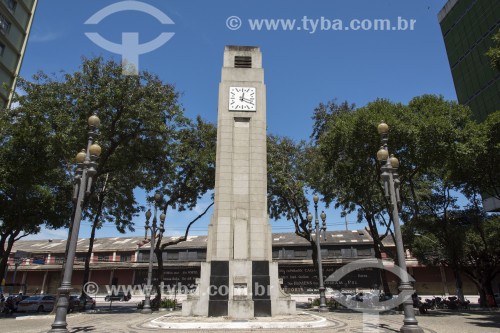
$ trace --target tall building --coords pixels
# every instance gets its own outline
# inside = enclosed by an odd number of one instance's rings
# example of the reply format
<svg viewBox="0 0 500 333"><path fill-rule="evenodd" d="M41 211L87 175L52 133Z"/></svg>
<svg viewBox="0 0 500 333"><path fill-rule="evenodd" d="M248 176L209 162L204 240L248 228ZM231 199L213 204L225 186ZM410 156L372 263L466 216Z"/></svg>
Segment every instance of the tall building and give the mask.
<svg viewBox="0 0 500 333"><path fill-rule="evenodd" d="M500 109L500 73L491 67L490 60L485 54L489 48L493 46L492 37L500 28L500 0L449 0L438 15L458 100L460 104L468 105L471 109L476 120L483 121L487 115Z"/></svg>
<svg viewBox="0 0 500 333"><path fill-rule="evenodd" d="M0 89L0 108L11 106L10 104L16 82L16 78L20 70L35 11L38 0L0 0L0 80L1 84Z"/></svg>
<svg viewBox="0 0 500 333"><path fill-rule="evenodd" d="M500 28L500 0L449 0L439 13L438 17L442 32L459 104L470 106L475 120L482 121L491 113L500 110L500 72L492 68L490 60L485 54L493 45L492 37ZM486 211L500 211L500 200L483 193L483 206Z"/></svg>

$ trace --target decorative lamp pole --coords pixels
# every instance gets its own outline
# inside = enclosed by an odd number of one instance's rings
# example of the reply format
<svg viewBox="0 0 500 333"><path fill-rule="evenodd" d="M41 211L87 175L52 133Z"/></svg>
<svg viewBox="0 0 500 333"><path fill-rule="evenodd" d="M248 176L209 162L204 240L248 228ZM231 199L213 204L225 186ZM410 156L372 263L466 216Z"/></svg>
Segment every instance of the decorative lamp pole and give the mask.
<svg viewBox="0 0 500 333"><path fill-rule="evenodd" d="M407 269L405 258L405 252L403 244L398 211L398 205L400 202L399 188L400 182L398 178L397 170L399 166L399 160L393 155L389 156L388 145L388 137L389 127L383 120L378 126L378 132L381 137L382 146L377 153L377 158L381 165L381 175L383 182L386 199L390 199L394 229L398 262L400 268L406 273ZM412 299L408 297L403 303L404 311L404 323L400 330L401 333L413 332L414 333L424 333L423 329L419 327L414 312ZM409 274L402 274L400 281L399 290L410 296L413 292L413 288L409 281Z"/></svg>
<svg viewBox="0 0 500 333"><path fill-rule="evenodd" d="M315 213L315 232L317 252L317 259L318 269L319 283L320 303L318 311L321 312L329 312L327 305L326 306L325 289L323 280L322 259L321 248L320 244L321 238L321 232L323 232L325 241L326 239L326 215L323 210L320 215L322 222L322 226L320 226L318 218L318 205L319 197L315 194L313 198L314 203ZM310 233L313 231L311 224L313 217L311 213L308 213L307 218L308 222L308 228Z"/></svg>
<svg viewBox="0 0 500 333"><path fill-rule="evenodd" d="M145 240L147 237L148 229L151 229L150 251L149 258L148 274L147 281L147 285L145 289L145 295L144 306L141 313L146 314L152 314L151 302L152 282L153 258L155 245L155 241L157 234L157 214L158 206L162 203L163 198L160 192L156 191L154 198L155 203L154 206L154 214L151 227L149 225L149 220L152 214L150 210L146 211ZM160 232L164 231L165 214L162 213L160 216Z"/></svg>
<svg viewBox="0 0 500 333"><path fill-rule="evenodd" d="M73 201L76 205L72 222L72 230L71 235L68 235L70 244L69 245L62 283L60 288L58 288L59 294L59 298L56 307L55 319L49 331L50 333L61 332L68 333L66 318L68 312L69 300L69 294L72 290L71 284L73 268L77 245L80 225L82 214L82 206L85 198L89 196L91 191L93 178L97 171L97 160L101 153L101 148L94 140L97 134L97 130L100 125L100 120L97 116L93 115L87 119L89 127L87 149L80 152L76 155L77 168L75 173L74 182Z"/></svg>

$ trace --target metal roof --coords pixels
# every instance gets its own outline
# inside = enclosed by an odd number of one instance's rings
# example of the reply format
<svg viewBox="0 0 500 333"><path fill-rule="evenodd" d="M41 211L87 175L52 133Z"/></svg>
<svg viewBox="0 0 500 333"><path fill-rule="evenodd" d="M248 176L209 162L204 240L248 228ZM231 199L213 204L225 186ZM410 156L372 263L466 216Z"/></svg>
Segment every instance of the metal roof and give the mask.
<svg viewBox="0 0 500 333"><path fill-rule="evenodd" d="M134 251L149 248L149 241L145 242L143 237L115 237L111 238L97 238L94 240L93 253L106 252L112 252L116 251L121 252ZM369 233L365 230L349 230L345 231L326 231L326 240L322 239L322 244L327 245L351 245L372 244L373 240ZM66 240L20 240L15 243L12 251L13 255L16 251L26 251L34 254L49 253L64 253L66 248ZM273 233L272 238L273 246L306 246L310 243L303 238L298 236L294 233ZM188 236L187 240L178 244L168 247L168 249L206 248L207 236ZM87 251L89 244L89 238L82 238L78 240L77 252L81 253ZM161 243L164 243L178 239L180 237L164 237ZM383 245L389 245L394 243L386 238Z"/></svg>

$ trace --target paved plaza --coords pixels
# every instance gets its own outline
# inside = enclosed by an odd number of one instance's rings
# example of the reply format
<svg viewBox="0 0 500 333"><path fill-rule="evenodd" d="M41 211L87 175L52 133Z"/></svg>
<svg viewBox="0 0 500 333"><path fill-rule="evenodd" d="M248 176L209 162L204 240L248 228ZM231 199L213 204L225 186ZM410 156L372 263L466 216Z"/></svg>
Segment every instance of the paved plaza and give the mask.
<svg viewBox="0 0 500 333"><path fill-rule="evenodd" d="M228 328L220 329L191 329L181 330L177 328L169 329L162 327L156 327L151 323L181 323L180 311L168 312L156 312L150 315L144 315L136 312L131 306L117 306L110 311L107 307L98 307L98 311L93 313L77 313L68 315L69 332L151 332L156 331L179 332L227 332ZM313 310L300 311L296 316L292 316L292 321L301 318L305 321L316 322L317 316L325 318L328 326L320 327L293 328L280 329L276 328L262 329L235 329L230 331L241 333L248 332L347 332L351 333L374 332L394 333L399 331L403 319L403 315L395 313L381 315L377 327L367 326L363 332L363 321L362 314L354 312L338 311L321 314ZM489 311L471 310L466 312L437 310L424 315L417 316L420 325L426 333L491 333L500 331L500 311ZM45 332L49 329L54 317L50 315L19 314L14 318L0 318L0 332ZM214 322L214 318L200 318L198 322ZM265 317L261 322L265 322ZM259 322L258 318L255 322Z"/></svg>

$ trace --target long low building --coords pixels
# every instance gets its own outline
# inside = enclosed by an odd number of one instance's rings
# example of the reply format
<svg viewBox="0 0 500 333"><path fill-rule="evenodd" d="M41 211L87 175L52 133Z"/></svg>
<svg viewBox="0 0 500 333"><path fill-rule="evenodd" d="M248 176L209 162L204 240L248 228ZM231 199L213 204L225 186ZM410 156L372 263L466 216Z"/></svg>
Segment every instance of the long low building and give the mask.
<svg viewBox="0 0 500 333"><path fill-rule="evenodd" d="M9 260L9 265L4 287L6 291L31 293L55 293L61 282L61 268L65 258L66 240L22 240L16 242ZM149 242L140 237L95 238L90 264L90 280L98 285L101 293L107 293L106 285L145 285L149 259ZM317 292L318 278L312 262L312 248L308 241L292 233L274 233L273 238L273 260L277 261L279 266L279 276L283 282L282 286L286 292L293 293ZM167 247L163 254L164 269L162 281L166 286L192 286L200 276L200 263L206 261L206 236L189 236L187 240L176 245ZM325 240L321 242L324 273L325 278L344 265L360 259L374 258L373 240L366 230L328 231ZM421 265L407 253L408 272L416 279L415 288L419 294L436 295L455 294L455 282L452 271L445 267L428 267ZM382 289L379 269L365 268L349 274L339 281L325 282L326 287L348 291L372 289ZM81 238L78 242L72 282L76 293L82 289L85 256L88 250L89 240ZM478 293L472 282L464 278L464 293L473 295ZM396 294L398 277L386 272L387 279L392 291ZM394 243L389 241L384 244L388 251L394 250ZM392 266L393 262L383 253L385 265ZM165 237L162 242L174 241L176 237ZM154 261L156 267L156 257Z"/></svg>

